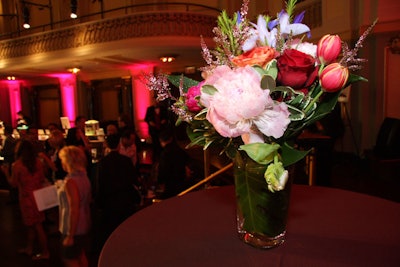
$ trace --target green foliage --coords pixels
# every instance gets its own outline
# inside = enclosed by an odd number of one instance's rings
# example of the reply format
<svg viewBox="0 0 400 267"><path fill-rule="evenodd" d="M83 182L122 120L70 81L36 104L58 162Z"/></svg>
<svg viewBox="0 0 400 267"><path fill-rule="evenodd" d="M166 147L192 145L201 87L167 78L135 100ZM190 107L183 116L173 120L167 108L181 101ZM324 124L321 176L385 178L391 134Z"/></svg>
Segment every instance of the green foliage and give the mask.
<svg viewBox="0 0 400 267"><path fill-rule="evenodd" d="M237 13L234 13L233 17L231 19L229 16L225 10L224 11L223 10L218 18L218 19L217 23L223 37L228 41L220 45L226 46L224 47L219 47L215 48L221 52L226 51L230 51L232 54L237 55L241 51L240 46L240 45L236 40L234 33L235 25L237 24L237 20L238 18Z"/></svg>
<svg viewBox="0 0 400 267"><path fill-rule="evenodd" d="M288 14L290 18L290 22L291 21L293 20L293 16L297 0L290 0L286 1L286 11Z"/></svg>
<svg viewBox="0 0 400 267"><path fill-rule="evenodd" d="M252 160L243 151L236 153L234 169L235 181L235 187L238 207L244 219L243 226L244 230L253 233L265 235L270 237L274 237L282 233L286 227L287 213L289 204L290 192L290 182L283 190L272 193L268 189L267 183L263 177L268 165L261 165Z"/></svg>
<svg viewBox="0 0 400 267"><path fill-rule="evenodd" d="M190 87L198 85L199 82L182 75L169 75L168 78L169 82L175 86L175 87L180 88L180 85L182 85L183 92L185 92L186 93Z"/></svg>
<svg viewBox="0 0 400 267"><path fill-rule="evenodd" d="M311 150L306 151L298 150L294 148L287 143L285 142L281 147L281 156L283 164L283 165L285 168L294 164L304 158L310 151Z"/></svg>
<svg viewBox="0 0 400 267"><path fill-rule="evenodd" d="M245 151L249 157L255 161L259 164L261 164L265 165L271 163L274 159L274 157L277 153L278 149L280 148L279 144L273 143L274 144L262 143L250 143L252 144L241 145L239 149Z"/></svg>
<svg viewBox="0 0 400 267"><path fill-rule="evenodd" d="M213 95L214 94L218 91L214 86L210 85L203 85L201 89L202 92L209 95Z"/></svg>

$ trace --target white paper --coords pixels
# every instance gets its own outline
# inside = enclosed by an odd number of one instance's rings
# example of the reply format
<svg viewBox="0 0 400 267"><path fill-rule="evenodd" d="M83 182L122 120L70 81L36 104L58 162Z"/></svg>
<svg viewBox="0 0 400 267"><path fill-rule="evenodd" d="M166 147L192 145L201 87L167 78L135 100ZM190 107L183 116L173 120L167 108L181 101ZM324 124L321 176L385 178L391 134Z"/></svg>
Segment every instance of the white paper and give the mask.
<svg viewBox="0 0 400 267"><path fill-rule="evenodd" d="M59 202L57 194L57 189L55 185L51 185L40 189L36 190L33 192L36 202L39 211L45 210L48 209L55 207L59 205Z"/></svg>

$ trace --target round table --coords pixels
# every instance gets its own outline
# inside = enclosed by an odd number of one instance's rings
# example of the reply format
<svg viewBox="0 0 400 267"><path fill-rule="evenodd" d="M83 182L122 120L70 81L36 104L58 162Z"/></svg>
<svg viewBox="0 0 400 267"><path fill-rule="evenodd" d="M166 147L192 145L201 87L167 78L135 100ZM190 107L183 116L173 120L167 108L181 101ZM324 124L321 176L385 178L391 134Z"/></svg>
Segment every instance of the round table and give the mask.
<svg viewBox="0 0 400 267"><path fill-rule="evenodd" d="M308 266L400 266L400 204L379 198L343 190L313 186L293 185L286 240L281 246L266 250L254 248L242 242L236 234L234 186L227 186L193 192L186 195L165 200L144 209L131 216L115 230L104 245L99 258L99 267L149 266Z"/></svg>

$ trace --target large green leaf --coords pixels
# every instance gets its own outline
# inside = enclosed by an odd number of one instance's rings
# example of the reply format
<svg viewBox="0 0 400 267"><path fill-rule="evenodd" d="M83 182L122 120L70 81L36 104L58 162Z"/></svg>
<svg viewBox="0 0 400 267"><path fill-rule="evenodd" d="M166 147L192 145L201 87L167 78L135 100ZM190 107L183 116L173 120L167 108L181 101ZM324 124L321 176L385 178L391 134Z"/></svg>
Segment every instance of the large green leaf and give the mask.
<svg viewBox="0 0 400 267"><path fill-rule="evenodd" d="M272 237L279 235L285 230L290 194L290 182L288 182L284 190L278 191L273 193L269 191L264 176L265 171L268 165L261 165L250 159L244 151L240 151L236 153L234 168L235 186L237 201L239 212L243 217L243 229L248 232L255 234L260 234Z"/></svg>
<svg viewBox="0 0 400 267"><path fill-rule="evenodd" d="M285 143L281 146L281 156L283 164L283 165L285 168L289 166L294 164L304 158L310 151L311 150L302 151L304 150L298 150L290 146L289 144Z"/></svg>
<svg viewBox="0 0 400 267"><path fill-rule="evenodd" d="M271 144L265 143L250 143L252 144L241 145L239 149L245 151L250 158L260 164L261 164L265 165L270 163L273 161L277 151L280 147L280 145L276 143Z"/></svg>

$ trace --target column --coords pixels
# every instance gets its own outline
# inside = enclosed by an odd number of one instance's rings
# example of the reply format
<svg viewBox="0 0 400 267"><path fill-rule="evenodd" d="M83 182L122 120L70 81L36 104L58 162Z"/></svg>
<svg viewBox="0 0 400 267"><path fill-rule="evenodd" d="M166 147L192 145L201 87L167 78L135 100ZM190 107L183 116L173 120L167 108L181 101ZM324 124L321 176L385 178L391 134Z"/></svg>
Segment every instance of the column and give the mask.
<svg viewBox="0 0 400 267"><path fill-rule="evenodd" d="M148 128L147 124L144 120L146 113L147 108L152 104L152 94L143 82L143 75L153 73L154 66L151 64L136 64L132 66L131 65L130 69L132 77L132 100L134 112L134 121L135 125L138 135L142 138L148 138Z"/></svg>
<svg viewBox="0 0 400 267"><path fill-rule="evenodd" d="M74 122L74 121L76 117L76 108L77 110L76 103L76 92L77 88L76 83L76 78L75 74L64 74L60 75L57 75L58 80L59 78L60 86L61 97L62 107L62 116L67 117L68 117L70 121ZM73 127L73 125L70 126Z"/></svg>
<svg viewBox="0 0 400 267"><path fill-rule="evenodd" d="M20 93L20 82L16 80L11 80L9 81L4 81L7 85L9 92L10 109L12 126L15 128L17 127L16 120L17 122L17 112L21 110L22 110L21 98Z"/></svg>

